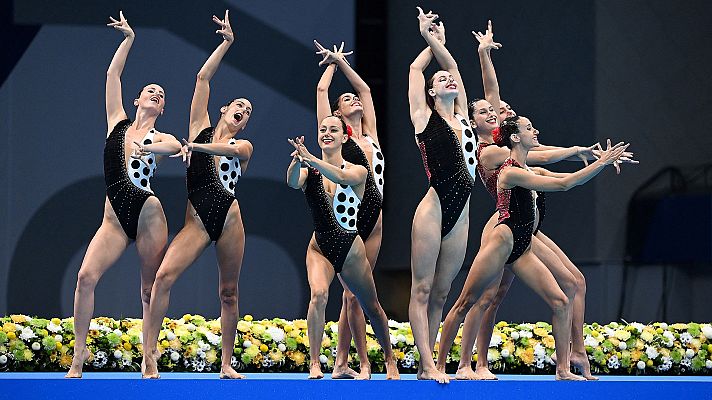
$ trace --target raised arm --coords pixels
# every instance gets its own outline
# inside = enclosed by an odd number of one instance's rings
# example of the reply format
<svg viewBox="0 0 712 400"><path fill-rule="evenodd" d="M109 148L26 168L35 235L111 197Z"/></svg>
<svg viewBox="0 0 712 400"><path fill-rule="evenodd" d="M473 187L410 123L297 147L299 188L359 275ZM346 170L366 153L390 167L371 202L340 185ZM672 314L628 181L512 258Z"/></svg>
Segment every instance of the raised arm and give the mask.
<svg viewBox="0 0 712 400"><path fill-rule="evenodd" d="M576 186L582 185L597 175L606 165L613 164L622 154L628 146L622 142L611 147L609 139L607 149L603 151L600 158L594 162L580 170L570 174L549 174L543 175L533 174L519 168L507 168L501 171L498 180L498 187L506 189L518 186L533 190L542 191L566 191Z"/></svg>
<svg viewBox="0 0 712 400"><path fill-rule="evenodd" d="M423 49L409 67L409 84L408 93L410 113L411 120L416 132L421 132L425 127L428 119L430 115L430 111L426 101L425 92L425 83L424 71L432 60L432 53L429 47Z"/></svg>
<svg viewBox="0 0 712 400"><path fill-rule="evenodd" d="M346 60L344 52L344 56L336 58L336 64L341 70L354 89L362 103L363 109L362 125L365 132L374 137L374 139L378 142L377 133L375 108L370 88L367 84L356 72Z"/></svg>
<svg viewBox="0 0 712 400"><path fill-rule="evenodd" d="M478 55L480 62L485 98L495 109L499 109L500 101L500 97L498 81L492 61L490 51L501 47L500 43L494 42L492 25L491 21L488 21L488 27L485 33L471 31L479 43L478 50ZM498 121L501 125L501 121L499 119L499 115L497 115Z"/></svg>
<svg viewBox="0 0 712 400"><path fill-rule="evenodd" d="M458 96L455 102L455 112L460 114L467 115L467 98L464 83L455 60L445 46L444 42L439 41L435 36L439 34L444 35L445 28L442 22L438 24L433 23L437 20L438 15L431 12L424 14L421 8L417 6L419 13L418 17L420 33L426 41L430 48L434 57L442 69L448 71L458 83Z"/></svg>
<svg viewBox="0 0 712 400"><path fill-rule="evenodd" d="M317 91L316 95L317 103L317 126L325 118L332 115L328 91L336 69L336 63L329 63L323 73L317 85Z"/></svg>
<svg viewBox="0 0 712 400"><path fill-rule="evenodd" d="M191 104L189 130L190 140L193 141L200 131L210 126L209 114L207 109L210 90L209 82L214 75L221 61L234 40L233 32L229 20L229 11L226 9L224 20L221 20L217 17L213 15L212 20L219 25L221 29L215 31L223 37L222 43L217 47L206 61L200 70L197 75L195 88Z"/></svg>
<svg viewBox="0 0 712 400"><path fill-rule="evenodd" d="M127 118L122 101L122 94L121 77L129 51L134 41L135 35L124 16L121 10L119 21L110 16L111 22L106 25L116 29L124 34L124 39L119 46L112 59L107 71L105 100L107 124L107 135L119 121Z"/></svg>
<svg viewBox="0 0 712 400"><path fill-rule="evenodd" d="M296 149L292 154L292 160L287 170L286 177L287 182L288 186L294 189L301 189L305 184L308 172L306 168L301 168L301 163L298 156L298 152Z"/></svg>

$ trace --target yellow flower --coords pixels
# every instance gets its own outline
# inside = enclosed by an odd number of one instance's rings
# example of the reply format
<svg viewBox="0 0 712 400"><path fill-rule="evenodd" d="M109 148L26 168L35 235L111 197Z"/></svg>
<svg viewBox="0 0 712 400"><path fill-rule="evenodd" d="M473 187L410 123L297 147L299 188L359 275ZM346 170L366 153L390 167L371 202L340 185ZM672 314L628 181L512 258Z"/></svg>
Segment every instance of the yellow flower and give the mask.
<svg viewBox="0 0 712 400"><path fill-rule="evenodd" d="M608 340L616 347L618 347L620 343L620 340L614 337L612 337Z"/></svg>
<svg viewBox="0 0 712 400"><path fill-rule="evenodd" d="M52 318L51 321L54 325L59 325L61 324L61 320L58 318Z"/></svg>
<svg viewBox="0 0 712 400"><path fill-rule="evenodd" d="M597 337L601 334L597 331L593 330L591 333L591 334L593 337Z"/></svg>
<svg viewBox="0 0 712 400"><path fill-rule="evenodd" d="M636 349L636 350L631 351L631 360L636 362L639 360L643 353L641 350Z"/></svg>
<svg viewBox="0 0 712 400"><path fill-rule="evenodd" d="M252 323L251 329L254 335L258 336L262 336L265 332L266 331L266 327L258 323L254 323L253 325Z"/></svg>
<svg viewBox="0 0 712 400"><path fill-rule="evenodd" d="M508 323L505 321L501 321L496 324L496 327L500 328L508 326Z"/></svg>
<svg viewBox="0 0 712 400"><path fill-rule="evenodd" d="M367 324L366 327L366 333L369 334L373 335L375 334L371 325L369 324Z"/></svg>
<svg viewBox="0 0 712 400"><path fill-rule="evenodd" d="M182 317L183 321L188 322L192 317L192 315L188 314L186 314Z"/></svg>
<svg viewBox="0 0 712 400"><path fill-rule="evenodd" d="M69 346L73 348L75 344L75 340L73 339L69 342Z"/></svg>
<svg viewBox="0 0 712 400"><path fill-rule="evenodd" d="M635 346L636 348L637 349L642 350L644 347L644 342L642 340L638 339L637 338Z"/></svg>
<svg viewBox="0 0 712 400"><path fill-rule="evenodd" d="M259 347L260 351L264 353L266 353L269 349L267 345L263 344L262 343Z"/></svg>
<svg viewBox="0 0 712 400"><path fill-rule="evenodd" d="M68 368L72 363L72 356L68 354L63 354L60 358L59 362L60 366L64 368Z"/></svg>
<svg viewBox="0 0 712 400"><path fill-rule="evenodd" d="M11 315L10 317L13 322L17 324L28 322L28 317L27 317L23 315Z"/></svg>
<svg viewBox="0 0 712 400"><path fill-rule="evenodd" d="M215 350L210 350L206 352L206 361L211 364L216 362L217 358L217 354Z"/></svg>
<svg viewBox="0 0 712 400"><path fill-rule="evenodd" d="M301 352L297 351L293 351L289 356L296 365L299 366L303 365L306 360L306 355Z"/></svg>
<svg viewBox="0 0 712 400"><path fill-rule="evenodd" d="M323 348L327 348L331 347L331 339L328 337L324 337L321 343L321 347Z"/></svg>
<svg viewBox="0 0 712 400"><path fill-rule="evenodd" d="M614 332L614 336L618 339L622 341L626 341L631 338L631 334L629 331L623 330L618 330Z"/></svg>
<svg viewBox="0 0 712 400"><path fill-rule="evenodd" d="M548 331L544 328L538 327L536 328L534 328L533 333L538 336L543 337L547 336L548 335Z"/></svg>
<svg viewBox="0 0 712 400"><path fill-rule="evenodd" d="M16 334L13 330L13 332L9 332L8 331L7 336L9 340L13 340L16 339Z"/></svg>
<svg viewBox="0 0 712 400"><path fill-rule="evenodd" d="M25 349L23 353L25 361L29 361L32 360L33 356L33 352L31 350L27 349Z"/></svg>
<svg viewBox="0 0 712 400"><path fill-rule="evenodd" d="M461 344L461 337L459 336L454 339L454 344L459 345Z"/></svg>
<svg viewBox="0 0 712 400"><path fill-rule="evenodd" d="M515 346L513 342L514 341L507 341L502 347L503 351L505 349L509 351L510 354L514 354L515 350Z"/></svg>
<svg viewBox="0 0 712 400"><path fill-rule="evenodd" d="M555 342L553 336L549 335L547 336L542 338L542 344L547 348L551 349L555 348Z"/></svg>
<svg viewBox="0 0 712 400"><path fill-rule="evenodd" d="M651 332L647 331L644 331L640 336L641 339L646 342L650 342L653 340L654 336Z"/></svg>
<svg viewBox="0 0 712 400"><path fill-rule="evenodd" d="M170 346L170 342L167 340L162 340L161 342L161 346L164 348L168 348Z"/></svg>
<svg viewBox="0 0 712 400"><path fill-rule="evenodd" d="M293 330L293 326L288 324L284 326L284 331L288 333L292 331Z"/></svg>
<svg viewBox="0 0 712 400"><path fill-rule="evenodd" d="M272 361L278 362L282 360L283 358L284 357L282 352L278 350L274 350L276 351L270 353L269 356Z"/></svg>
<svg viewBox="0 0 712 400"><path fill-rule="evenodd" d="M529 365L533 364L534 360L534 351L532 347L528 347L527 349L523 351L520 355L521 360L526 364Z"/></svg>
<svg viewBox="0 0 712 400"><path fill-rule="evenodd" d="M652 367L654 365L653 360L651 360L649 359L646 363L646 364L648 367Z"/></svg>
<svg viewBox="0 0 712 400"><path fill-rule="evenodd" d="M657 332L659 334L661 334L665 331L661 328L659 327L654 331Z"/></svg>
<svg viewBox="0 0 712 400"><path fill-rule="evenodd" d="M249 314L246 314L243 318L244 320L249 322L253 321L253 316Z"/></svg>
<svg viewBox="0 0 712 400"><path fill-rule="evenodd" d="M61 342L56 342L56 348L57 350L61 350L63 345L62 344Z"/></svg>
<svg viewBox="0 0 712 400"><path fill-rule="evenodd" d="M296 320L293 322L294 328L300 329L304 330L307 329L307 325L306 320L303 320L299 319L301 320Z"/></svg>
<svg viewBox="0 0 712 400"><path fill-rule="evenodd" d="M242 321L238 321L237 326L237 330L241 332L245 333L250 331L250 325L252 325L248 322L244 321L240 320Z"/></svg>
<svg viewBox="0 0 712 400"><path fill-rule="evenodd" d="M14 333L16 330L16 325L13 323L8 322L3 324L3 328L2 330L7 333Z"/></svg>
<svg viewBox="0 0 712 400"><path fill-rule="evenodd" d="M676 323L670 326L676 330L686 330L688 327L688 325L684 323Z"/></svg>
<svg viewBox="0 0 712 400"><path fill-rule="evenodd" d="M130 343L126 342L123 344L123 348L128 351L130 351L132 349L132 345Z"/></svg>

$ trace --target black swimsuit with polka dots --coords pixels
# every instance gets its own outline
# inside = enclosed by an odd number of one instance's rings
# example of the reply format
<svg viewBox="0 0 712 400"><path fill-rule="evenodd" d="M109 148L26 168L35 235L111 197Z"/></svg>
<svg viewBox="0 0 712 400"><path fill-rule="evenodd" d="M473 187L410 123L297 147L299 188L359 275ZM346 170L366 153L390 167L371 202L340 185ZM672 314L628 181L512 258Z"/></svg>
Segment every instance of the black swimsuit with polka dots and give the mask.
<svg viewBox="0 0 712 400"><path fill-rule="evenodd" d="M228 212L232 204L236 199L235 195L229 192L221 182L216 169L213 155L201 152L193 152L190 164L187 170L187 187L189 200L195 209L212 241L217 241L221 235ZM199 133L193 143L207 144L211 143L215 128L209 127Z"/></svg>
<svg viewBox="0 0 712 400"><path fill-rule="evenodd" d="M143 189L132 183L127 171L125 156L125 133L132 123L131 119L124 119L117 124L106 139L104 150L104 173L107 197L125 233L130 239L135 240L137 235L138 223L141 210L146 200L155 194L147 190ZM144 187L149 187L147 177L140 181ZM137 159L131 162L140 163Z"/></svg>
<svg viewBox="0 0 712 400"><path fill-rule="evenodd" d="M322 174L317 170L313 168L308 168L308 174L304 188L304 192L306 200L311 212L314 225L315 237L317 244L325 257L329 260L337 273L341 272L344 262L353 242L358 234L356 230L348 230L342 227L336 220L331 202L323 186Z"/></svg>
<svg viewBox="0 0 712 400"><path fill-rule="evenodd" d="M370 236L377 222L381 212L383 199L379 191L366 155L357 143L353 139L348 139L342 146L342 156L347 162L365 167L368 172L364 194L357 212L357 229L359 234L364 241Z"/></svg>
<svg viewBox="0 0 712 400"><path fill-rule="evenodd" d="M466 165L460 141L454 131L448 124L437 112L433 111L426 127L421 133L416 134L416 137L430 185L434 188L440 200L442 220L441 237L445 237L454 227L462 212L469 198L474 185L474 180ZM466 131L467 134L472 135L472 131Z"/></svg>

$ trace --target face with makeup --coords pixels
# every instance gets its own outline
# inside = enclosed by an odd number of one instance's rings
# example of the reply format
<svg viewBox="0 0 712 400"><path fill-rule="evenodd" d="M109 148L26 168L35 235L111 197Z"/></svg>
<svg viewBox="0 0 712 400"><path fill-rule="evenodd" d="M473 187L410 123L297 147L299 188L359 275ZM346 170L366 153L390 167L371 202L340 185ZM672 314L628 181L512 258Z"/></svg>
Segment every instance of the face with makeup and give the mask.
<svg viewBox="0 0 712 400"><path fill-rule="evenodd" d="M245 128L250 118L252 111L252 105L249 100L243 98L239 98L232 101L221 108L221 117L228 125L232 130L239 131Z"/></svg>
<svg viewBox="0 0 712 400"><path fill-rule="evenodd" d="M478 100L475 102L470 104L470 111L471 123L478 133L491 133L493 129L498 127L497 113L492 105L486 100Z"/></svg>
<svg viewBox="0 0 712 400"><path fill-rule="evenodd" d="M319 127L318 136L317 135L319 147L325 152L340 151L341 145L349 139L344 127L344 122L339 118L334 116L330 116L323 119Z"/></svg>
<svg viewBox="0 0 712 400"><path fill-rule="evenodd" d="M157 84L149 84L143 88L136 99L134 99L134 106L136 106L138 111L144 111L157 116L163 113L165 105L165 93L163 88Z"/></svg>

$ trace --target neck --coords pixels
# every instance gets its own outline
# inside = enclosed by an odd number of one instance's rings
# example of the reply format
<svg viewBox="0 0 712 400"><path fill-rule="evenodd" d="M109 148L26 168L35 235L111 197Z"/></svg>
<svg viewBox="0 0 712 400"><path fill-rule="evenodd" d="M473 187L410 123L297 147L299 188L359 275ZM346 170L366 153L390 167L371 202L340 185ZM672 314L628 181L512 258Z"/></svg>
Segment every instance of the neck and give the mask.
<svg viewBox="0 0 712 400"><path fill-rule="evenodd" d="M349 117L344 116L342 117L344 121L347 125L351 127L352 131L352 137L356 138L360 138L363 136L362 123L362 115L358 113L353 113L356 114Z"/></svg>
<svg viewBox="0 0 712 400"><path fill-rule="evenodd" d="M332 165L340 167L343 163L343 159L341 153L341 149L339 146L338 150L331 152L329 150L329 152L322 150L322 159L328 163Z"/></svg>
<svg viewBox="0 0 712 400"><path fill-rule="evenodd" d="M236 130L233 131L231 126L222 118L221 118L215 128L213 135L214 138L219 139L231 138L235 136L238 131Z"/></svg>
<svg viewBox="0 0 712 400"><path fill-rule="evenodd" d="M452 117L455 113L454 108L455 102L454 104L454 99L448 100L444 100L436 96L435 101L434 109L439 113L441 117L446 118L446 119Z"/></svg>
<svg viewBox="0 0 712 400"><path fill-rule="evenodd" d="M136 112L135 119L133 124L136 130L147 130L152 128L155 126L155 122L158 116L151 114L144 110L138 109Z"/></svg>
<svg viewBox="0 0 712 400"><path fill-rule="evenodd" d="M491 132L482 132L476 129L477 135L480 142L490 143L494 143L494 140L492 135Z"/></svg>
<svg viewBox="0 0 712 400"><path fill-rule="evenodd" d="M516 145L511 151L510 154L510 158L511 158L522 166L526 168L526 163L527 157L529 150L520 145Z"/></svg>

